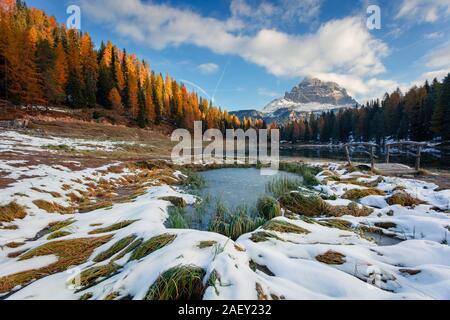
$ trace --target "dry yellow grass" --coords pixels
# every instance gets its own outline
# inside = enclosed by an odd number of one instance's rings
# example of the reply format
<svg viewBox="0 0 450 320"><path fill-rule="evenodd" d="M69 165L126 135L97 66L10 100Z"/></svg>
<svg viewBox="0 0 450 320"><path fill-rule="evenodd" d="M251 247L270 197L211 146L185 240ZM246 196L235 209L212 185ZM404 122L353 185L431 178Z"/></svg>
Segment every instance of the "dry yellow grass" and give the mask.
<svg viewBox="0 0 450 320"><path fill-rule="evenodd" d="M255 287L257 294L258 300L263 301L268 300L268 296L267 296L262 288L262 286L258 283L256 283Z"/></svg>
<svg viewBox="0 0 450 320"><path fill-rule="evenodd" d="M99 278L104 280L109 277L113 275L120 267L113 263L108 263L110 264L99 266L95 266L86 270L82 271L79 278L81 290L84 290L92 286L96 283ZM75 284L75 279L73 279L71 283Z"/></svg>
<svg viewBox="0 0 450 320"><path fill-rule="evenodd" d="M95 203L93 204L83 205L78 208L78 212L81 213L85 213L90 212L96 210L102 209L109 208L113 206L113 203L110 201L103 201L101 202Z"/></svg>
<svg viewBox="0 0 450 320"><path fill-rule="evenodd" d="M370 178L370 176L360 176L356 178L343 179L339 179L340 182L343 183L353 184L356 185L369 188L375 188L377 187L379 183L383 182L385 180L381 177L378 177L378 178L372 181L368 182L362 181L358 181L359 178Z"/></svg>
<svg viewBox="0 0 450 320"><path fill-rule="evenodd" d="M5 246L8 248L14 249L24 245L26 243L20 242L9 242L11 243L7 243Z"/></svg>
<svg viewBox="0 0 450 320"><path fill-rule="evenodd" d="M51 234L47 237L47 240L51 240L64 237L72 234L71 232L65 231L57 231Z"/></svg>
<svg viewBox="0 0 450 320"><path fill-rule="evenodd" d="M67 191L71 189L71 186L68 184L63 184L62 186L62 190Z"/></svg>
<svg viewBox="0 0 450 320"><path fill-rule="evenodd" d="M332 251L331 250L321 255L316 256L316 260L323 263L333 265L341 265L345 263L346 262L345 257L346 256L338 252Z"/></svg>
<svg viewBox="0 0 450 320"><path fill-rule="evenodd" d="M185 200L183 198L174 196L169 196L165 197L162 197L158 199L161 200L169 202L174 206L178 207L182 207L183 208L187 206L187 204Z"/></svg>
<svg viewBox="0 0 450 320"><path fill-rule="evenodd" d="M69 198L69 199L71 202L76 203L80 203L84 200L82 199L84 198L80 197L73 192L71 192L65 195Z"/></svg>
<svg viewBox="0 0 450 320"><path fill-rule="evenodd" d="M39 208L49 213L50 213L70 214L74 213L74 209L71 207L65 207L54 202L50 202L45 200L34 200L33 203L34 204Z"/></svg>
<svg viewBox="0 0 450 320"><path fill-rule="evenodd" d="M339 217L349 215L358 217L370 215L373 211L372 209L365 207L360 207L355 203L351 203L347 206L332 206L318 196L310 196L299 193L291 193L282 196L279 201L282 207L292 212L308 217L324 216Z"/></svg>
<svg viewBox="0 0 450 320"><path fill-rule="evenodd" d="M212 247L218 243L215 241L202 241L196 246L200 249L203 249Z"/></svg>
<svg viewBox="0 0 450 320"><path fill-rule="evenodd" d="M19 260L26 260L38 256L55 255L58 257L58 261L40 269L29 270L6 276L0 278L0 293L8 292L17 286L25 285L33 281L55 273L65 271L68 267L78 265L85 262L91 255L93 250L109 241L112 236L102 236L104 237L90 238L84 238L68 240L56 241L47 243L41 246L26 252L20 256Z"/></svg>
<svg viewBox="0 0 450 320"><path fill-rule="evenodd" d="M311 232L303 228L287 222L279 220L273 220L268 222L262 227L265 230L278 232L283 233L308 234Z"/></svg>
<svg viewBox="0 0 450 320"><path fill-rule="evenodd" d="M329 216L338 217L346 216L347 215L357 217L364 217L368 216L373 213L374 210L370 208L363 206L357 206L359 205L353 202L346 206L330 206L330 209L328 213Z"/></svg>
<svg viewBox="0 0 450 320"><path fill-rule="evenodd" d="M139 220L126 220L121 222L120 222L107 227L94 229L95 230L90 231L89 234L97 234L110 232L118 230L126 227Z"/></svg>
<svg viewBox="0 0 450 320"><path fill-rule="evenodd" d="M24 207L20 205L15 202L12 202L4 206L0 206L0 222L11 222L17 219L23 219L26 215L26 211Z"/></svg>
<svg viewBox="0 0 450 320"><path fill-rule="evenodd" d="M375 195L385 196L387 194L381 190L373 188L368 188L366 189L353 189L346 192L343 196L344 199L355 200L357 200L368 196Z"/></svg>
<svg viewBox="0 0 450 320"><path fill-rule="evenodd" d="M331 206L318 196L313 196L307 195L297 192L291 192L280 197L279 201L282 208L286 209L294 213L310 217L325 215L329 212Z"/></svg>
<svg viewBox="0 0 450 320"><path fill-rule="evenodd" d="M55 198L60 198L63 196L60 193L52 191L47 191L36 187L32 187L31 190L42 193L46 193L51 195Z"/></svg>
<svg viewBox="0 0 450 320"><path fill-rule="evenodd" d="M252 233L251 237L249 239L254 242L257 243L269 241L271 239L272 239L284 242L285 241L276 235L275 234L264 231L257 231L259 232Z"/></svg>
<svg viewBox="0 0 450 320"><path fill-rule="evenodd" d="M406 207L414 207L420 204L426 203L418 199L403 191L398 191L400 192L397 192L389 198L387 200L388 204L391 205L400 205Z"/></svg>

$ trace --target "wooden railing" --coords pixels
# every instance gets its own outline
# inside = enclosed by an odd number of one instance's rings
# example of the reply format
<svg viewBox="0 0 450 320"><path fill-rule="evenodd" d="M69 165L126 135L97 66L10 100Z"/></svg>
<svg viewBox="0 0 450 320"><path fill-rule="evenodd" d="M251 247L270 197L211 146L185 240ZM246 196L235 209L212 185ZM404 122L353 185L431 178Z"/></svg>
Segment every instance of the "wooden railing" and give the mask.
<svg viewBox="0 0 450 320"><path fill-rule="evenodd" d="M389 164L390 162L391 148L400 146L405 145L412 146L416 147L417 152L416 153L416 157L415 170L419 172L421 165L421 157L422 149L429 144L423 142L407 141L402 142L387 143L385 146L387 150L386 155L386 163ZM372 170L375 169L375 149L381 146L377 144L360 142L362 143L349 143L344 145L346 155L347 159L349 165L352 165L349 148L352 147L361 146L369 148L370 152L369 151L370 157Z"/></svg>
<svg viewBox="0 0 450 320"><path fill-rule="evenodd" d="M389 164L390 162L390 152L392 147L396 147L404 145L408 145L416 147L417 152L416 153L416 157L415 170L419 172L421 165L421 158L422 148L426 147L429 144L422 142L408 141L406 142L398 142L386 144L387 151L386 156L386 163Z"/></svg>
<svg viewBox="0 0 450 320"><path fill-rule="evenodd" d="M375 148L379 147L379 145L372 143L367 143L362 142L358 143L349 143L344 145L347 160L349 165L352 166L352 162L351 160L349 148L352 147L356 147L361 146L370 148L370 153L369 151L371 162L371 166L372 170L375 169Z"/></svg>
<svg viewBox="0 0 450 320"><path fill-rule="evenodd" d="M302 147L328 148L344 148L347 161L349 165L352 165L352 162L350 154L350 147L357 147L361 146L369 149L368 153L370 157L371 166L372 170L375 169L375 159L377 159L375 152L376 148L381 148L379 144L364 142L356 142L340 145L302 145ZM423 148L428 146L428 143L424 142L406 141L399 141L385 144L386 152L386 164L390 164L391 150L393 147L397 147L405 145L410 146L416 147L416 154L415 170L419 171L421 167L421 155Z"/></svg>

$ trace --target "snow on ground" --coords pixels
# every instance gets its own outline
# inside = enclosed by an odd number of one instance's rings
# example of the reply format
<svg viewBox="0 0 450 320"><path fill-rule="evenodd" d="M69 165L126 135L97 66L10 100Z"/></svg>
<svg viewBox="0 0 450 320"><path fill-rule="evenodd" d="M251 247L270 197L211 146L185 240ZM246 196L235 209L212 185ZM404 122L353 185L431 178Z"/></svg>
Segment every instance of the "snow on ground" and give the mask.
<svg viewBox="0 0 450 320"><path fill-rule="evenodd" d="M31 151L42 151L43 148L52 149L50 148L64 147L70 149L74 149L82 151L93 151L97 150L112 151L120 147L120 145L129 144L129 142L121 141L110 141L106 140L102 141L96 140L79 139L56 137L41 137L28 135L13 131L5 131L0 138L0 152L12 152L25 154Z"/></svg>
<svg viewBox="0 0 450 320"><path fill-rule="evenodd" d="M113 293L120 297L130 297L137 300L145 298L150 287L160 275L172 267L183 265L194 265L205 269L205 285L212 274L219 275L218 279L206 289L203 299L450 299L450 248L446 241L450 239L449 190L436 191L437 186L416 180L371 176L356 172L349 173L333 163L327 168L342 178L357 178L359 182L378 183L377 188L386 192L386 196L369 196L358 200L359 204L373 208L373 213L366 217L345 216L338 219L350 222L354 227L363 226L371 227L389 236L405 240L397 244L386 246L379 245L356 230L335 228L322 224L327 218L307 219L278 217L273 222L286 223L304 229L304 233L293 233L259 230L242 236L235 242L219 234L194 230L179 230L167 229L164 224L170 203L160 198L170 196L181 197L190 205L197 199L174 186L149 184L144 194L131 201L115 204L111 207L80 213L65 215L43 211L33 204L33 200L44 199L67 207L69 203L67 197L55 198L49 194L30 190L34 187L64 194L64 184L70 184L72 190L86 190L86 182L117 179L132 172L126 170L122 173L103 172L109 166L73 172L67 168L55 168L43 165L22 168L20 162L0 161L0 170L5 172L12 178L29 174L29 179L22 179L0 192L0 206L14 200L27 207L28 214L24 219L11 222L19 228L15 230L0 229L0 285L4 276L51 265L59 258L52 254L21 260L7 255L23 250L30 250L52 242L111 235L111 239L95 249L85 262L66 271L57 272L37 280L28 285L1 293L9 299L79 299L89 293L90 299L105 299ZM94 266L107 266L118 253L102 262L93 261L97 255L113 247L116 242L129 236L145 240L166 234L175 236L172 242L138 260L130 260L131 251L113 262L120 268L115 272L84 289L73 285L80 273ZM347 190L366 188L349 182L327 181L325 174L317 177L324 183L316 189L337 199L326 201L332 205L348 205L352 201L340 198ZM48 240L46 235L40 238L28 240L50 223L70 219L72 223L60 230L71 233L55 240ZM388 197L399 187L405 192L425 202L414 207L387 204ZM135 221L119 229L94 235L91 231L126 221ZM324 262L320 257L335 252L340 256L337 263ZM265 241L255 241L254 236L263 232L270 235ZM19 248L11 248L5 245L12 242L25 242ZM389 228L379 228L376 224L391 222ZM0 150L14 148L14 144L6 145L2 144ZM211 244L200 249L199 244L206 241ZM180 177L180 172L173 172L173 177ZM64 141L68 146L76 142ZM9 133L13 139L18 137Z"/></svg>

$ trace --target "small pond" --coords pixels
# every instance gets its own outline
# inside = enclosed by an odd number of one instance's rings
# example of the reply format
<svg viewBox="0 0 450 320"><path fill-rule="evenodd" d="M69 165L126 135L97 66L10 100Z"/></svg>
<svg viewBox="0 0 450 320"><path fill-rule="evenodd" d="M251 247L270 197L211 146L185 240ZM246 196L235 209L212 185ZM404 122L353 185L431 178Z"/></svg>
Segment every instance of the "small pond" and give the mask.
<svg viewBox="0 0 450 320"><path fill-rule="evenodd" d="M282 178L297 179L301 183L303 180L302 176L295 174L280 171L273 175L262 175L261 170L254 168L229 168L225 169L209 170L198 174L203 177L206 185L203 188L194 190L188 189L185 191L196 195L203 200L192 206L185 208L183 215L189 223L190 228L207 231L219 207L226 208L226 211L232 214L242 214L243 212L252 219L256 216L256 205L258 200L261 196L270 194L267 190L267 184L277 179ZM381 246L388 246L397 244L403 240L383 235L368 232L364 232L366 236L372 239L376 243Z"/></svg>
<svg viewBox="0 0 450 320"><path fill-rule="evenodd" d="M191 223L191 228L202 230L207 230L218 203L231 210L238 208L246 208L249 213L253 211L260 196L266 194L266 184L276 179L282 177L292 178L302 180L301 176L294 174L280 171L273 175L261 175L261 170L254 168L227 168L207 171L198 173L205 179L206 185L203 189L193 191L189 190L188 192L193 193L203 199L203 205L198 205L194 207L190 207L186 209L187 216Z"/></svg>

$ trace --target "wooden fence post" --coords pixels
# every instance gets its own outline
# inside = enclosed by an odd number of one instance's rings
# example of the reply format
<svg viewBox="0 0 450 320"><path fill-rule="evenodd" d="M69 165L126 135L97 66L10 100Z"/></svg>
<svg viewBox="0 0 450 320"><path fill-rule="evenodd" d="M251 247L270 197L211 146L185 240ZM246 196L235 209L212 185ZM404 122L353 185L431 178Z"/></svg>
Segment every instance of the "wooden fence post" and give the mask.
<svg viewBox="0 0 450 320"><path fill-rule="evenodd" d="M389 164L390 162L390 146L387 146L387 150L386 163Z"/></svg>
<svg viewBox="0 0 450 320"><path fill-rule="evenodd" d="M374 153L374 149L375 149L372 145L371 150L371 166L372 172L375 168Z"/></svg>
<svg viewBox="0 0 450 320"><path fill-rule="evenodd" d="M416 162L415 170L418 171L420 170L421 162L421 156L422 146L418 146L418 148Z"/></svg>
<svg viewBox="0 0 450 320"><path fill-rule="evenodd" d="M352 164L350 156L349 149L348 145L345 145L345 149L347 161L350 167L351 165L352 167Z"/></svg>

